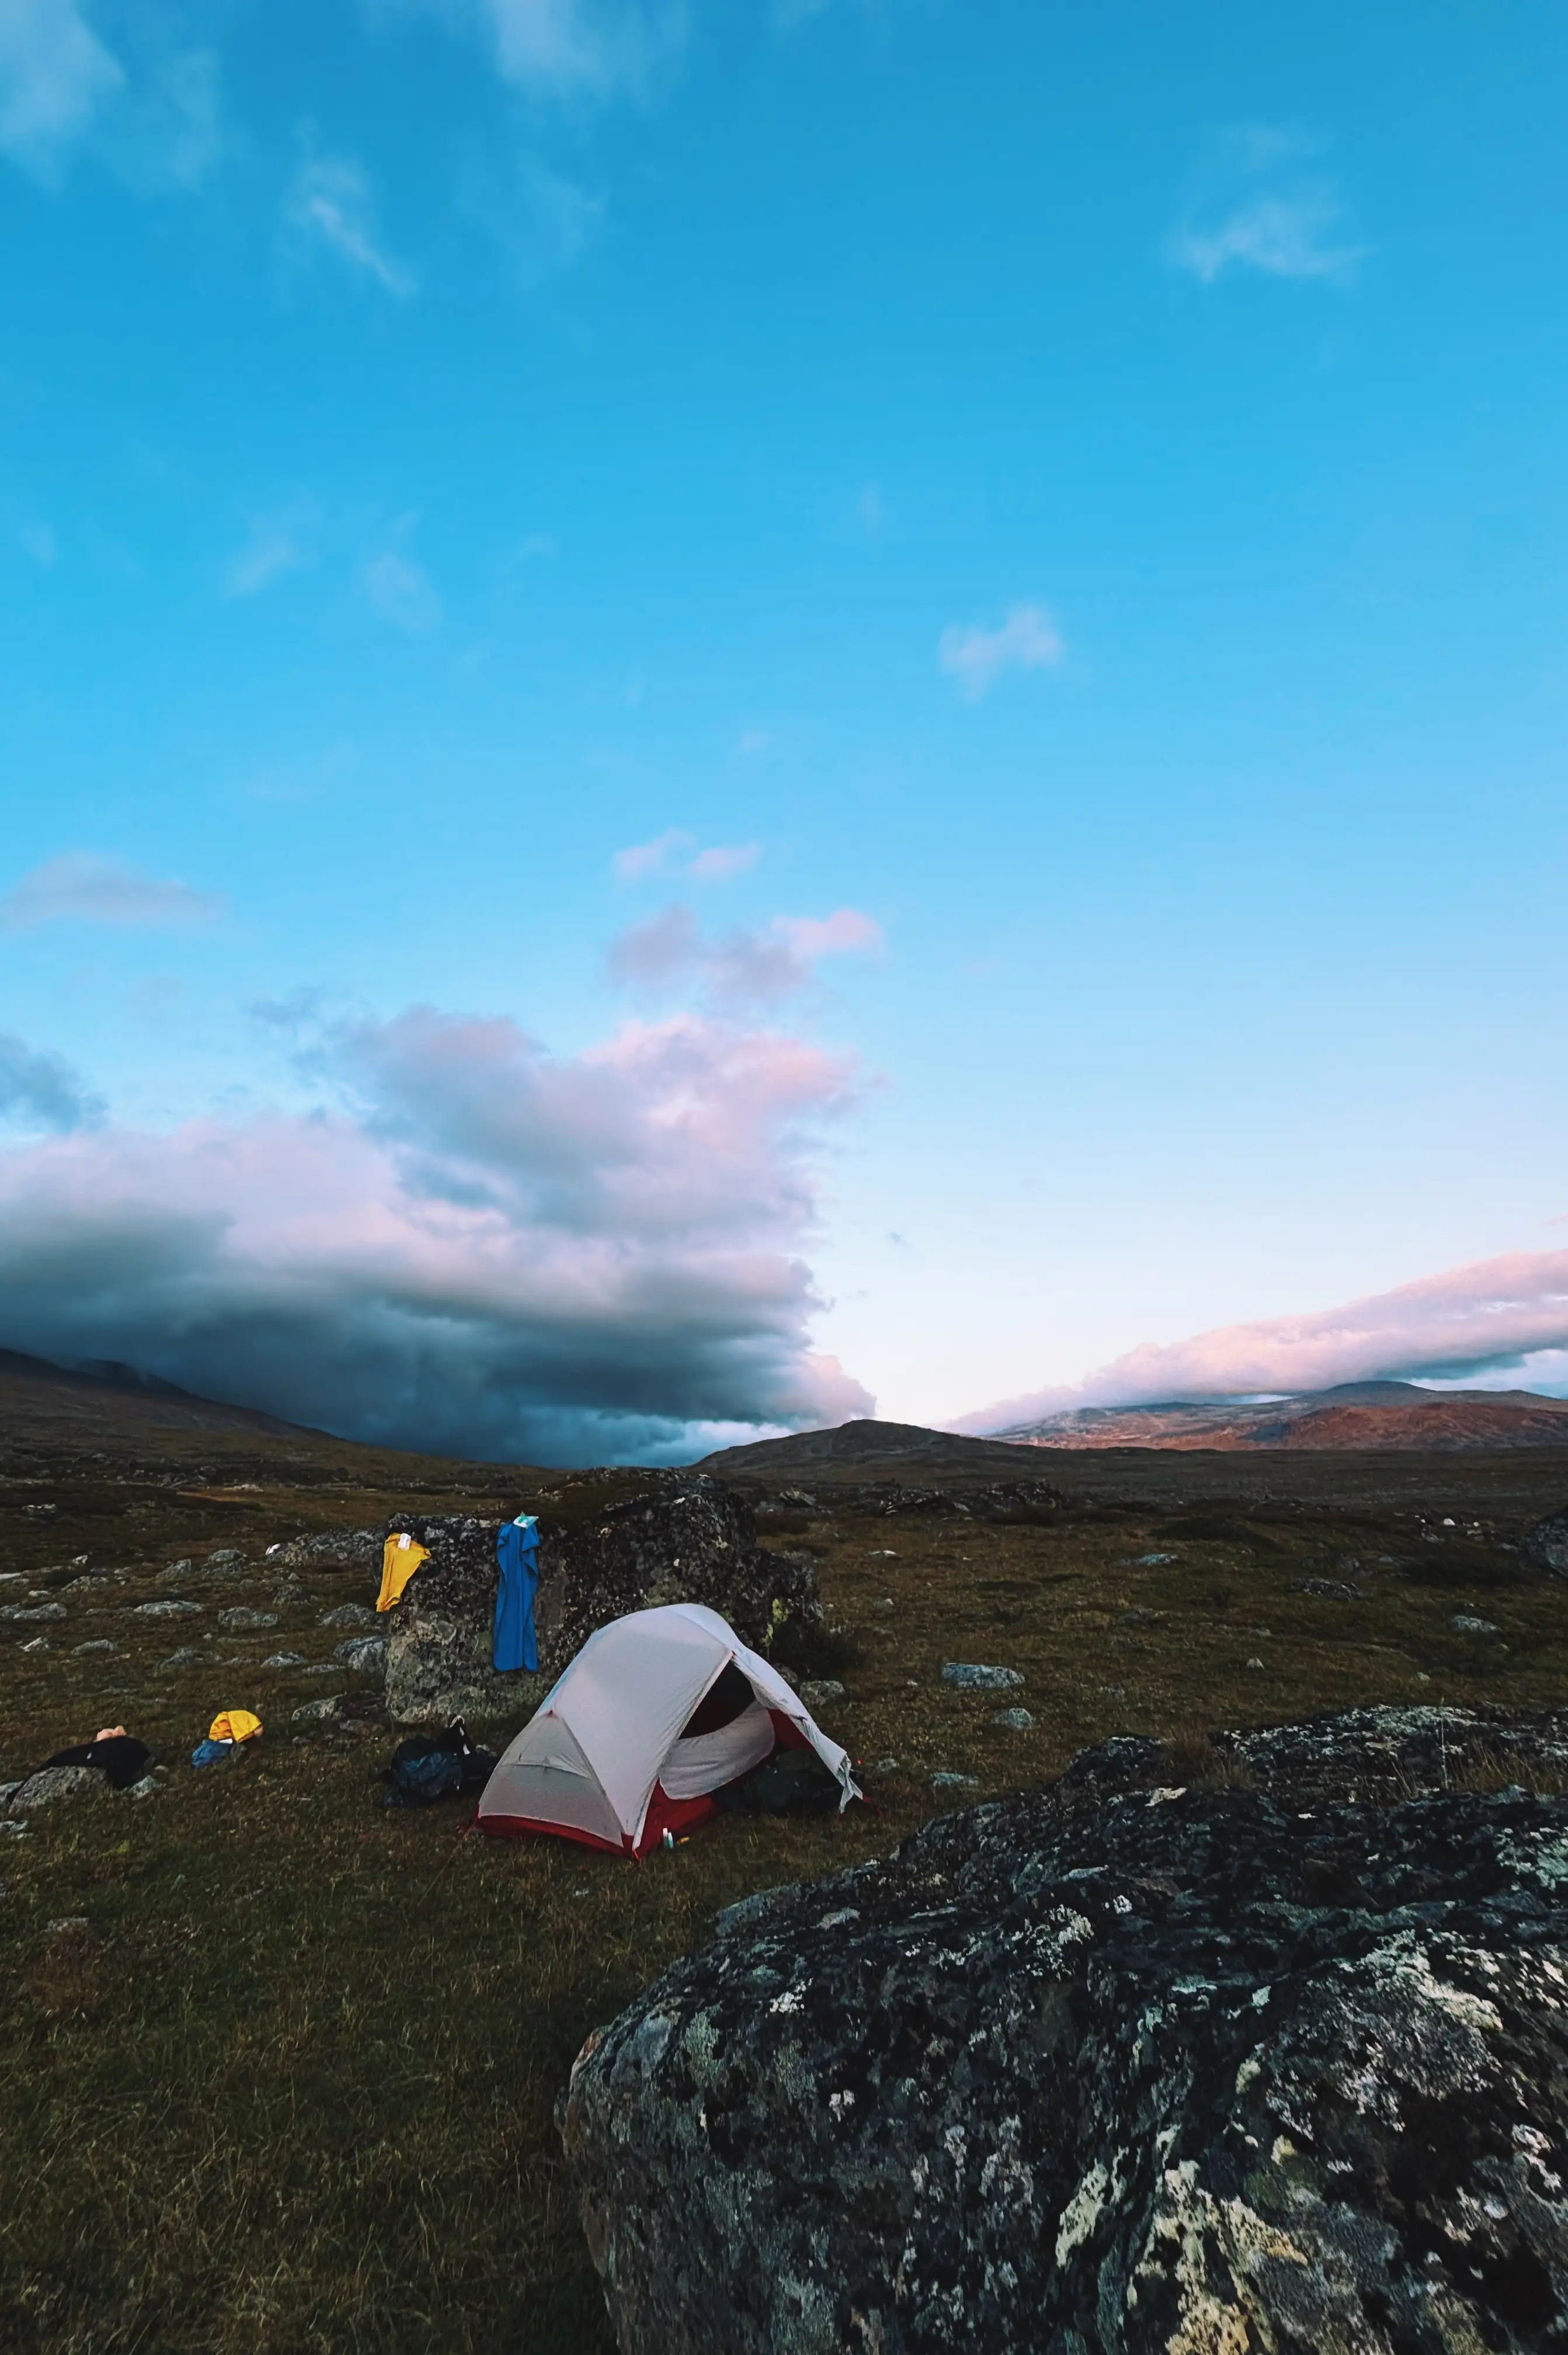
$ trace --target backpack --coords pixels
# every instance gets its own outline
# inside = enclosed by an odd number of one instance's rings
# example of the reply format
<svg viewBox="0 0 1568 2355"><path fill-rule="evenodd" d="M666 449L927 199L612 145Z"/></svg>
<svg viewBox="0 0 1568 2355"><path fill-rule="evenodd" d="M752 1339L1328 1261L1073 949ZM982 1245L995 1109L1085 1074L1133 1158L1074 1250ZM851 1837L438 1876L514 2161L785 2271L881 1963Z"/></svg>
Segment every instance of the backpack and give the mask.
<svg viewBox="0 0 1568 2355"><path fill-rule="evenodd" d="M439 1735L411 1735L399 1743L380 1778L392 1786L380 1804L389 1807L430 1805L453 1793L482 1788L497 1763L495 1753L469 1742L463 1719L457 1718Z"/></svg>

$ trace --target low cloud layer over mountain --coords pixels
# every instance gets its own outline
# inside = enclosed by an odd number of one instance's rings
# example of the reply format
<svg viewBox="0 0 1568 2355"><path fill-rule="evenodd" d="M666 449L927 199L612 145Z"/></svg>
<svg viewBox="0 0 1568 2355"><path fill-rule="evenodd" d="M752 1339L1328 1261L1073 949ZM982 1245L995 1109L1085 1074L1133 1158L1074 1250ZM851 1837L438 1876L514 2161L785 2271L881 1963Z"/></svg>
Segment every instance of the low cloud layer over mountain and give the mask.
<svg viewBox="0 0 1568 2355"><path fill-rule="evenodd" d="M1512 1254L1452 1270L1329 1310L1212 1329L1179 1344L1144 1344L1072 1386L1052 1388L1004 1401L964 1419L955 1427L979 1433L1000 1432L1075 1408L1211 1400L1317 1391L1339 1383L1390 1377L1455 1378L1520 1366L1521 1360L1568 1348L1568 1252Z"/></svg>

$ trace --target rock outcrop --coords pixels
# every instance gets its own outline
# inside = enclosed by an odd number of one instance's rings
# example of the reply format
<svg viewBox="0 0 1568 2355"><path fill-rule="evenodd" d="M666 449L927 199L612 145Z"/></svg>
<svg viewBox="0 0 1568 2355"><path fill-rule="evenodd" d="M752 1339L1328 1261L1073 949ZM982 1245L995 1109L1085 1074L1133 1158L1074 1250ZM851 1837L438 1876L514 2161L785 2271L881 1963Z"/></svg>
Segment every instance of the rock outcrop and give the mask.
<svg viewBox="0 0 1568 2355"><path fill-rule="evenodd" d="M1531 1529L1524 1540L1523 1550L1527 1559L1536 1567L1556 1576L1568 1576L1568 1508L1541 1518Z"/></svg>
<svg viewBox="0 0 1568 2355"><path fill-rule="evenodd" d="M676 1602L702 1602L721 1614L748 1645L765 1651L785 1621L812 1624L821 1617L815 1567L809 1558L758 1546L750 1510L721 1484L701 1475L653 1473L645 1485L582 1520L539 1518L539 1584L534 1606L540 1672L497 1675L491 1666L497 1522L459 1516L394 1515L387 1531L407 1530L431 1551L395 1608L387 1614L386 1698L389 1714L400 1722L444 1721L455 1713L476 1719L526 1715L596 1627L629 1611Z"/></svg>
<svg viewBox="0 0 1568 2355"><path fill-rule="evenodd" d="M1178 2350L1184 2355L1397 2355L1563 2347L1568 2335L1568 1800L1522 1788L1524 1774L1568 1782L1568 1715L1508 1723L1450 1711L1371 1711L1219 1741L1200 1760L1210 1787L1184 1787L1156 1744L1122 1739L1083 1754L1056 1786L937 1820L891 1855L816 1885L769 1892L731 1912L715 1944L673 1968L581 2052L559 2115L621 2347L642 2355L804 2355Z"/></svg>

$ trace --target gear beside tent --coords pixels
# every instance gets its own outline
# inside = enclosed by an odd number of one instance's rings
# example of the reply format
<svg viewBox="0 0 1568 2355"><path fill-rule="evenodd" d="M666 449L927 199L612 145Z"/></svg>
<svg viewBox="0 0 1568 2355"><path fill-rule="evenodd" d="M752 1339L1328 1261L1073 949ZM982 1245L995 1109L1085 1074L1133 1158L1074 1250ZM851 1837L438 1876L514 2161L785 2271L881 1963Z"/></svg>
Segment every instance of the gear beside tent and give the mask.
<svg viewBox="0 0 1568 2355"><path fill-rule="evenodd" d="M840 1786L840 1809L860 1796L846 1752L819 1731L801 1700L765 1658L748 1648L719 1614L700 1604L677 1604L630 1614L594 1632L527 1725L504 1753L479 1802L478 1825L493 1836L549 1833L640 1859L668 1832L682 1831L714 1812L715 1794L747 1774L780 1749L809 1749Z"/></svg>

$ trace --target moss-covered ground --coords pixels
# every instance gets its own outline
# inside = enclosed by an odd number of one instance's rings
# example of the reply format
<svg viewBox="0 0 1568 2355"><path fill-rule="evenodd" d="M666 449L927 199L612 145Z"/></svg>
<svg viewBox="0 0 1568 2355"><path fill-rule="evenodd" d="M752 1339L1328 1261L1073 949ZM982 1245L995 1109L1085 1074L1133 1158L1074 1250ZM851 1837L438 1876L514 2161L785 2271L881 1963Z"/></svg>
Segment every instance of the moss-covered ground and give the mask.
<svg viewBox="0 0 1568 2355"><path fill-rule="evenodd" d="M1568 1701L1567 1589L1527 1569L1516 1547L1524 1522L1568 1493L1568 1465L1445 1460L1389 1474L1281 1461L1271 1476L1189 1457L1158 1473L1054 1457L1039 1467L1076 1499L1045 1523L997 1526L954 1510L868 1515L830 1492L768 1524L768 1540L813 1551L834 1625L797 1670L845 1685L821 1718L866 1765L871 1807L823 1822L722 1818L640 1868L557 1843L498 1845L463 1833L463 1807L383 1813L373 1777L392 1739L372 1715L343 1730L295 1722L293 1710L357 1681L336 1666L322 1614L368 1585L335 1570L294 1574L292 1591L260 1560L269 1541L330 1522L371 1523L395 1503L526 1503L491 1472L400 1476L396 1463L292 1487L261 1459L182 1490L153 1466L31 1466L0 1491L0 1602L63 1603L66 1618L0 1624L0 1774L20 1774L59 1746L122 1721L165 1762L155 1797L67 1799L0 1840L0 2347L231 2355L317 2350L589 2355L611 2343L552 2126L552 2107L582 2037L709 1929L717 1908L757 1888L854 1861L958 1803L1051 1777L1077 1749L1115 1732L1147 1732L1192 1755L1203 1730L1377 1701L1542 1708ZM243 1764L197 1774L186 1761L218 1708L254 1707L268 1731ZM953 1692L939 1675L955 1659L1016 1668L1026 1682L1010 1694ZM237 1604L276 1613L268 1630L226 1633L216 1614ZM240 1575L205 1574L205 1556L228 1546L248 1556ZM188 1598L199 1614L148 1618L136 1604ZM1020 1703L1035 1721L1023 1732L993 1722ZM263 1668L278 1649L303 1654L304 1667Z"/></svg>

